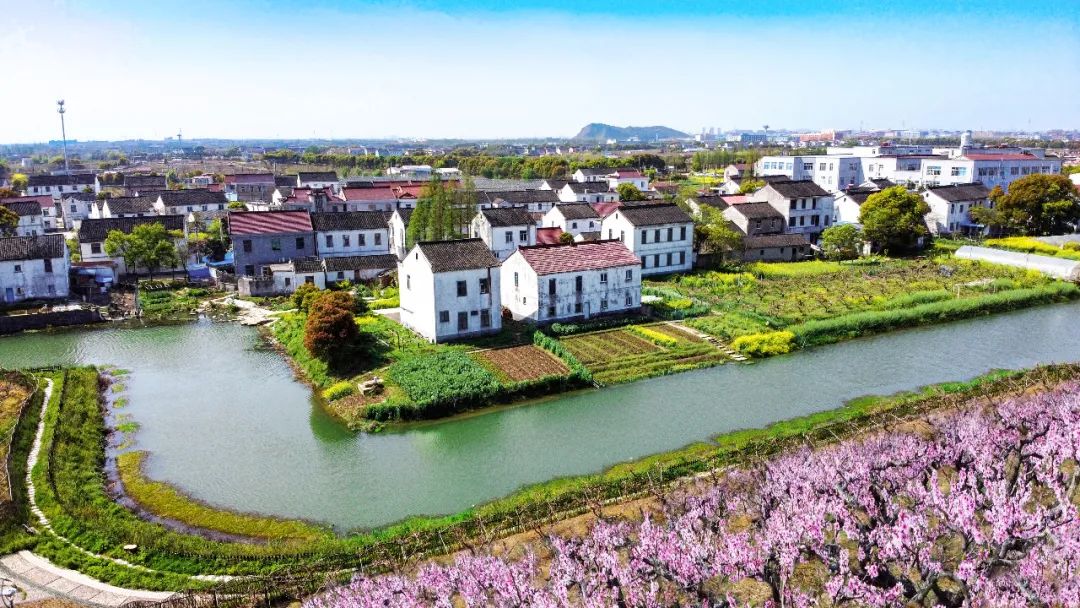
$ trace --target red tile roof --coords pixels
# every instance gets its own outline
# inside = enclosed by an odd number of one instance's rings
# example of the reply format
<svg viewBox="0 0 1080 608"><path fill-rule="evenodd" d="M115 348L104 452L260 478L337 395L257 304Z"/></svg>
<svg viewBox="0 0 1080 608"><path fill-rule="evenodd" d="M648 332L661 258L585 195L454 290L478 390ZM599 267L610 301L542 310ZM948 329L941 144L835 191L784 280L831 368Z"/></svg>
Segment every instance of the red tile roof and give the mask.
<svg viewBox="0 0 1080 608"><path fill-rule="evenodd" d="M615 172L615 175L619 178L638 178L642 177L641 171L635 170L620 170Z"/></svg>
<svg viewBox="0 0 1080 608"><path fill-rule="evenodd" d="M733 205L745 203L749 201L749 195L740 194L738 195L721 195L720 197L722 200L730 205Z"/></svg>
<svg viewBox="0 0 1080 608"><path fill-rule="evenodd" d="M548 228L537 228L536 233L536 241L538 245L552 245L560 243L560 237L563 232L561 228L555 227L550 227Z"/></svg>
<svg viewBox="0 0 1080 608"><path fill-rule="evenodd" d="M528 264L539 275L544 275L628 266L640 266L640 261L620 240L609 240L571 244L549 245L539 245L531 247L520 247L518 250Z"/></svg>
<svg viewBox="0 0 1080 608"><path fill-rule="evenodd" d="M370 188L366 187L358 188L351 188L347 187L342 190L342 198L347 201L393 201L397 199L394 189L389 187L381 188Z"/></svg>
<svg viewBox="0 0 1080 608"><path fill-rule="evenodd" d="M968 153L963 156L966 160L982 161L993 161L1032 160L1044 160L1030 154L1009 153L1003 154L989 154Z"/></svg>
<svg viewBox="0 0 1080 608"><path fill-rule="evenodd" d="M223 192L223 188L224 184L220 183L212 183L206 186L206 190L213 192Z"/></svg>
<svg viewBox="0 0 1080 608"><path fill-rule="evenodd" d="M621 206L622 202L603 202L601 203L592 203L591 206L601 218L605 218Z"/></svg>
<svg viewBox="0 0 1080 608"><path fill-rule="evenodd" d="M231 211L229 215L229 231L231 235L256 235L290 233L309 232L313 231L309 213L305 211L283 211L245 212Z"/></svg>

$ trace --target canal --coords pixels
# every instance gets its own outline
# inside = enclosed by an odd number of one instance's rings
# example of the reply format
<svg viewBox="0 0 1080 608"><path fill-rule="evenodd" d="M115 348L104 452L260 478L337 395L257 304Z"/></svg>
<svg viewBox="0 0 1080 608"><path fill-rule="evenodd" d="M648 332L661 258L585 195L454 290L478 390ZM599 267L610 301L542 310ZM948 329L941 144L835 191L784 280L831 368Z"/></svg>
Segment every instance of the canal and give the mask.
<svg viewBox="0 0 1080 608"><path fill-rule="evenodd" d="M140 425L136 448L149 451L148 473L214 505L245 511L327 522L341 529L384 525L411 515L451 513L510 493L524 485L563 476L597 471L612 464L679 447L733 429L752 427L837 406L849 399L868 394L888 394L936 382L967 379L995 368L1022 368L1044 363L1080 360L1080 303L1068 303L899 332L812 349L746 366L734 364L603 389L580 392L528 406L499 409L486 414L377 435L351 434L325 415L279 354L264 347L256 331L233 324L202 322L139 329L113 328L28 334L0 339L0 367L72 363L111 363L130 370L128 411Z"/></svg>

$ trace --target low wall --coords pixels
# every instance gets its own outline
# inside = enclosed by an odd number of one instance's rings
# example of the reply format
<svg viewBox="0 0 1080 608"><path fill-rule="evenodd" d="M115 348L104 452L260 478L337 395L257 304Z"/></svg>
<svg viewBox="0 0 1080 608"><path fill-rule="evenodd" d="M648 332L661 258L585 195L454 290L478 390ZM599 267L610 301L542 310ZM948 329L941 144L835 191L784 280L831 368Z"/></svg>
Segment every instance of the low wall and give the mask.
<svg viewBox="0 0 1080 608"><path fill-rule="evenodd" d="M49 312L0 316L0 334L10 334L26 330L39 329L50 327L81 325L100 322L104 320L96 309L76 309L75 310L53 311Z"/></svg>

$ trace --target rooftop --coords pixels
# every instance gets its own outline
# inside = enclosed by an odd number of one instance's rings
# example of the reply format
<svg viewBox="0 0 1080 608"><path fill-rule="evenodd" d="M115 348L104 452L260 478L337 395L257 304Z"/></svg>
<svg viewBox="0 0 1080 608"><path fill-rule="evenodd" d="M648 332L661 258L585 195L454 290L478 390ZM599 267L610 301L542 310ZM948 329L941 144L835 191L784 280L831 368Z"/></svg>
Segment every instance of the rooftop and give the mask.
<svg viewBox="0 0 1080 608"><path fill-rule="evenodd" d="M545 275L629 266L640 267L640 260L618 239L570 244L539 245L528 247L519 247L518 252L538 275Z"/></svg>
<svg viewBox="0 0 1080 608"><path fill-rule="evenodd" d="M586 203L561 203L554 206L553 209L558 209L565 219L573 220L584 219L599 219L599 215L593 207Z"/></svg>
<svg viewBox="0 0 1080 608"><path fill-rule="evenodd" d="M805 234L772 234L770 235L748 236L743 238L743 247L746 249L756 249L782 247L809 246L810 244Z"/></svg>
<svg viewBox="0 0 1080 608"><path fill-rule="evenodd" d="M783 215L768 203L764 202L750 202L733 205L728 208L740 214L749 219L753 219L778 218L783 219Z"/></svg>
<svg viewBox="0 0 1080 608"><path fill-rule="evenodd" d="M816 197L821 197L830 196L828 192L812 181L808 180L792 181L783 181L769 182L766 187L771 188L785 198Z"/></svg>
<svg viewBox="0 0 1080 608"><path fill-rule="evenodd" d="M229 184L273 184L277 181L272 173L243 173L237 174L226 175L224 183Z"/></svg>
<svg viewBox="0 0 1080 608"><path fill-rule="evenodd" d="M369 230L387 229L388 225L385 215L378 211L356 211L354 212L324 212L311 214L311 224L315 230L324 231Z"/></svg>
<svg viewBox="0 0 1080 608"><path fill-rule="evenodd" d="M511 190L507 191L479 191L492 204L506 203L508 205L544 204L546 203L557 204L559 200L557 193L552 190Z"/></svg>
<svg viewBox="0 0 1080 608"><path fill-rule="evenodd" d="M392 187L386 187L347 187L342 189L342 198L347 201L397 201L397 195Z"/></svg>
<svg viewBox="0 0 1080 608"><path fill-rule="evenodd" d="M416 245L427 259L433 272L438 273L484 268L494 268L501 264L480 238L448 241L427 241L421 242Z"/></svg>
<svg viewBox="0 0 1080 608"><path fill-rule="evenodd" d="M298 172L298 182L302 183L307 182L319 182L330 181L335 182L339 179L335 171L319 171L315 172Z"/></svg>
<svg viewBox="0 0 1080 608"><path fill-rule="evenodd" d="M154 204L156 200L156 196L142 196L138 197L119 197L107 199L102 202L107 205L111 214L155 213Z"/></svg>
<svg viewBox="0 0 1080 608"><path fill-rule="evenodd" d="M534 224L534 220L526 209L518 207L504 207L496 208L482 209L480 212L492 227L522 226L528 226Z"/></svg>
<svg viewBox="0 0 1080 608"><path fill-rule="evenodd" d="M980 182L975 182L964 184L958 184L947 186L931 187L927 190L949 202L967 201L987 199L990 195L990 191L985 185Z"/></svg>
<svg viewBox="0 0 1080 608"><path fill-rule="evenodd" d="M323 260L327 272L332 272L358 270L363 270L386 269L396 268L398 261L395 255L388 254L380 255L349 256L337 257L328 257Z"/></svg>
<svg viewBox="0 0 1080 608"><path fill-rule="evenodd" d="M675 204L665 203L661 204L648 204L624 205L615 213L623 215L633 226L647 226L677 223L688 223L693 221L689 215Z"/></svg>
<svg viewBox="0 0 1080 608"><path fill-rule="evenodd" d="M78 173L80 174L60 175L32 175L28 176L28 186L66 186L89 185L93 184L95 180L95 176L91 173Z"/></svg>
<svg viewBox="0 0 1080 608"><path fill-rule="evenodd" d="M42 208L39 202L31 200L20 200L11 202L3 201L0 205L12 211L17 215L21 217L28 216L42 216Z"/></svg>
<svg viewBox="0 0 1080 608"><path fill-rule="evenodd" d="M313 231L310 215L307 211L266 211L260 212L230 211L229 216L229 234L234 235L260 235L307 232Z"/></svg>
<svg viewBox="0 0 1080 608"><path fill-rule="evenodd" d="M11 261L45 259L52 259L65 257L64 247L65 243L62 233L34 236L20 236L0 238L0 261Z"/></svg>
<svg viewBox="0 0 1080 608"><path fill-rule="evenodd" d="M138 225L159 223L168 231L183 230L185 226L185 215L165 215L163 216L116 218L86 219L81 222L78 233L79 243L104 242L111 231L118 230L124 233L129 233Z"/></svg>
<svg viewBox="0 0 1080 608"><path fill-rule="evenodd" d="M226 205L228 202L223 192L216 192L204 189L190 189L186 190L175 190L163 191L156 194L154 198L160 197L163 203L167 206L196 205Z"/></svg>

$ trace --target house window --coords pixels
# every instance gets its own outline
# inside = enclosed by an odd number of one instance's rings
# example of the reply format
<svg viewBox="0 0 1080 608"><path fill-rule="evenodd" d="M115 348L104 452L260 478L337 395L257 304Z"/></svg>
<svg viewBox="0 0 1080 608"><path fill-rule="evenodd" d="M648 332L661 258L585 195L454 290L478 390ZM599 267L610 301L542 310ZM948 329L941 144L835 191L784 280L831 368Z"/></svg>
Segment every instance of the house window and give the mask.
<svg viewBox="0 0 1080 608"><path fill-rule="evenodd" d="M411 289L411 275L406 275L406 289Z"/></svg>
<svg viewBox="0 0 1080 608"><path fill-rule="evenodd" d="M826 163L822 162L823 163L819 163L819 171L825 171L826 169Z"/></svg>
<svg viewBox="0 0 1080 608"><path fill-rule="evenodd" d="M573 229L577 229L577 222L572 222L571 224L571 228Z"/></svg>
<svg viewBox="0 0 1080 608"><path fill-rule="evenodd" d="M447 309L439 312L439 319L440 323L450 323L450 313Z"/></svg>
<svg viewBox="0 0 1080 608"><path fill-rule="evenodd" d="M606 299L601 299L600 304L600 310L603 311L608 309L608 300Z"/></svg>
<svg viewBox="0 0 1080 608"><path fill-rule="evenodd" d="M333 235L327 234L329 235L325 235L325 243L326 247L331 248L333 247Z"/></svg>
<svg viewBox="0 0 1080 608"><path fill-rule="evenodd" d="M250 240L244 240L243 243L243 251L246 253L251 253L253 248L252 241Z"/></svg>
<svg viewBox="0 0 1080 608"><path fill-rule="evenodd" d="M516 271L513 276L514 285L515 289L519 284L519 275Z"/></svg>
<svg viewBox="0 0 1080 608"><path fill-rule="evenodd" d="M941 166L932 165L927 167L927 175L934 176L941 176Z"/></svg>
<svg viewBox="0 0 1080 608"><path fill-rule="evenodd" d="M467 285L467 281L462 280L457 282L457 297L464 297L468 295Z"/></svg>
<svg viewBox="0 0 1080 608"><path fill-rule="evenodd" d="M684 251L680 251L679 254L679 265L684 265L686 262L685 255L686 257L686 252Z"/></svg>
<svg viewBox="0 0 1080 608"><path fill-rule="evenodd" d="M360 247L366 246L366 241L365 234L361 233L358 233L358 246L362 246Z"/></svg>
<svg viewBox="0 0 1080 608"><path fill-rule="evenodd" d="M480 324L482 328L489 328L491 325L491 317L490 310L486 309L480 310Z"/></svg>
<svg viewBox="0 0 1080 608"><path fill-rule="evenodd" d="M504 236L505 237L504 239L505 243L509 244L513 242L513 235L511 231L507 231Z"/></svg>
<svg viewBox="0 0 1080 608"><path fill-rule="evenodd" d="M96 254L100 254L101 252L101 243L91 243L91 253Z"/></svg>
<svg viewBox="0 0 1080 608"><path fill-rule="evenodd" d="M629 269L625 271L625 281L630 283L633 279L633 270Z"/></svg>
<svg viewBox="0 0 1080 608"><path fill-rule="evenodd" d="M555 278L550 278L548 284L548 294L554 296L557 292L557 283Z"/></svg>
<svg viewBox="0 0 1080 608"><path fill-rule="evenodd" d="M276 238L272 239L271 240L271 249L274 251L280 251L281 249L281 243L280 239Z"/></svg>
<svg viewBox="0 0 1080 608"><path fill-rule="evenodd" d="M633 295L631 294L627 294L625 298L625 307L629 307L633 306Z"/></svg>
<svg viewBox="0 0 1080 608"><path fill-rule="evenodd" d="M309 275L304 277L305 279L305 283L310 284L314 284L315 280L314 281L314 276Z"/></svg>
<svg viewBox="0 0 1080 608"><path fill-rule="evenodd" d="M71 203L70 208L71 213L76 213L77 211L77 206L76 204L72 204Z"/></svg>
<svg viewBox="0 0 1080 608"><path fill-rule="evenodd" d="M344 273L343 271L339 271L337 274L337 279L340 281L344 279L345 277Z"/></svg>
<svg viewBox="0 0 1080 608"><path fill-rule="evenodd" d="M579 276L575 277L575 293L581 294L583 290L583 277L579 275Z"/></svg>
<svg viewBox="0 0 1080 608"><path fill-rule="evenodd" d="M608 273L603 271L600 275L600 283L605 285L608 281Z"/></svg>
<svg viewBox="0 0 1080 608"><path fill-rule="evenodd" d="M661 266L660 261L660 255L656 253L653 257L653 268Z"/></svg>
<svg viewBox="0 0 1080 608"><path fill-rule="evenodd" d="M22 266L19 264L15 264L14 267L14 272L17 273L22 273Z"/></svg>
<svg viewBox="0 0 1080 608"><path fill-rule="evenodd" d="M578 302L574 304L574 313L579 314L583 313L582 312L582 302Z"/></svg>
<svg viewBox="0 0 1080 608"><path fill-rule="evenodd" d="M806 216L800 216L799 219L799 226L804 226L805 224L805 222Z"/></svg>
<svg viewBox="0 0 1080 608"><path fill-rule="evenodd" d="M551 305L547 307L547 311L546 316L550 318L550 317L554 317L556 313L556 309L554 305Z"/></svg>
<svg viewBox="0 0 1080 608"><path fill-rule="evenodd" d="M818 202L816 198L815 198L813 199L812 200L812 204L811 208L813 209L817 209L817 202Z"/></svg>
<svg viewBox="0 0 1080 608"><path fill-rule="evenodd" d="M519 241L523 243L527 243L528 241L528 230L522 230L520 231L519 232Z"/></svg>
<svg viewBox="0 0 1080 608"><path fill-rule="evenodd" d="M648 240L647 235L648 237L648 234L646 230L642 230L641 239L642 244L647 244Z"/></svg>
<svg viewBox="0 0 1080 608"><path fill-rule="evenodd" d="M344 235L343 236L343 246L347 248L348 247L350 247L351 243L351 239L350 235L346 234Z"/></svg>
<svg viewBox="0 0 1080 608"><path fill-rule="evenodd" d="M790 202L789 210L795 210L797 207L797 201L793 198Z"/></svg>
<svg viewBox="0 0 1080 608"><path fill-rule="evenodd" d="M958 176L962 176L966 175L966 167L953 166L951 169L951 176L957 177Z"/></svg>
<svg viewBox="0 0 1080 608"><path fill-rule="evenodd" d="M297 250L300 250L305 248L305 239L302 237L297 237L295 240L295 246Z"/></svg>
<svg viewBox="0 0 1080 608"><path fill-rule="evenodd" d="M666 261L668 266L671 266L673 263L673 255L670 251L666 255Z"/></svg>
<svg viewBox="0 0 1080 608"><path fill-rule="evenodd" d="M459 312L457 320L457 327L458 331L468 331L468 312Z"/></svg>
<svg viewBox="0 0 1080 608"><path fill-rule="evenodd" d="M47 273L52 273L53 269L52 260L47 258L43 260L44 264L44 272Z"/></svg>
<svg viewBox="0 0 1080 608"><path fill-rule="evenodd" d="M667 239L669 242L674 240L673 236L674 234L674 230L671 226L667 230Z"/></svg>
<svg viewBox="0 0 1080 608"><path fill-rule="evenodd" d="M680 240L682 241L686 240L687 236L687 228L683 225L680 229Z"/></svg>
<svg viewBox="0 0 1080 608"><path fill-rule="evenodd" d="M244 269L245 275L249 276L253 276L255 273L255 269L254 265L245 265Z"/></svg>
<svg viewBox="0 0 1080 608"><path fill-rule="evenodd" d="M49 295L55 295L56 291L54 285L50 284L47 287L47 291Z"/></svg>
<svg viewBox="0 0 1080 608"><path fill-rule="evenodd" d="M286 287L290 287L293 280L289 277L285 277L284 280L284 286Z"/></svg>
<svg viewBox="0 0 1080 608"><path fill-rule="evenodd" d="M654 232L654 242L660 242L661 238L660 235L660 231L661 230L657 229Z"/></svg>
<svg viewBox="0 0 1080 608"><path fill-rule="evenodd" d="M479 278L479 288L480 294L489 294L489 278Z"/></svg>

